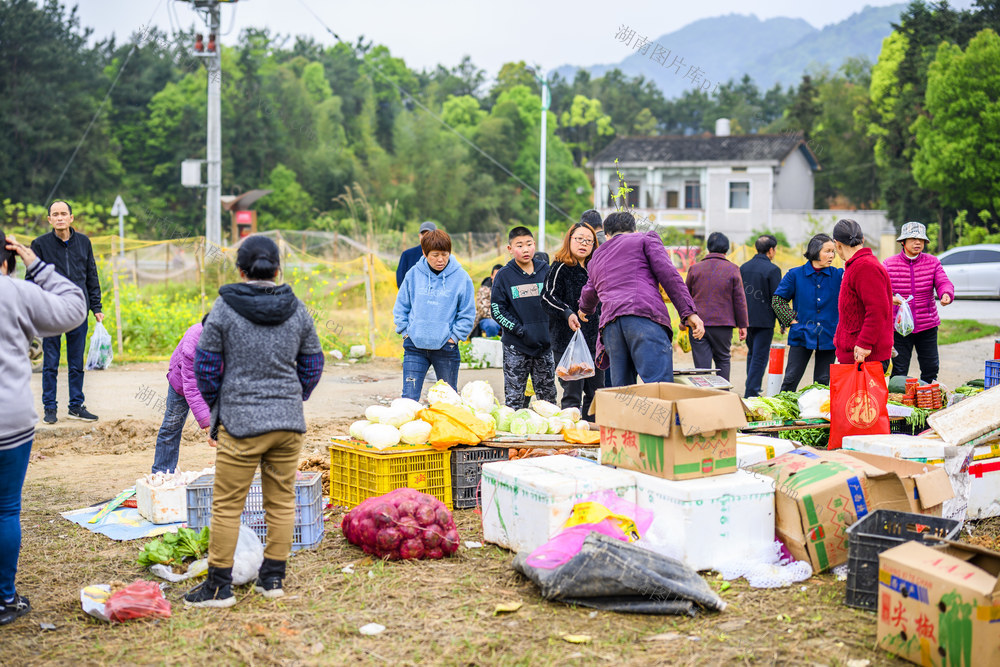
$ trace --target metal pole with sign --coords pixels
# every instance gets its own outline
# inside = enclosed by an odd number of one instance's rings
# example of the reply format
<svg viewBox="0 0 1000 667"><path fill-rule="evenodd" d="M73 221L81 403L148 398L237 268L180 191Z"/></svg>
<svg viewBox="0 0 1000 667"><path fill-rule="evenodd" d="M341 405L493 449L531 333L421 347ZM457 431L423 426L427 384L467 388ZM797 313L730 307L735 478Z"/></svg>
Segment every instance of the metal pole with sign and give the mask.
<svg viewBox="0 0 1000 667"><path fill-rule="evenodd" d="M117 346L119 356L123 356L123 340L120 303L118 274L115 268L114 254L112 249L111 266L115 312ZM120 195L117 195L111 210L111 215L117 215L119 220L119 231L120 255L123 262L124 260L124 216L128 215L128 211Z"/></svg>

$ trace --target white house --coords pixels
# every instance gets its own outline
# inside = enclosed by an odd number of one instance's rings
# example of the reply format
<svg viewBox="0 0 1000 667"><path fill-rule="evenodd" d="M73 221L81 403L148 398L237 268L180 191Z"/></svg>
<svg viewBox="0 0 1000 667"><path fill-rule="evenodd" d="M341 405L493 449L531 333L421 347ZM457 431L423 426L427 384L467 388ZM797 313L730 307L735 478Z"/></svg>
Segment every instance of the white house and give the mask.
<svg viewBox="0 0 1000 667"><path fill-rule="evenodd" d="M605 216L616 208L614 198L619 188L619 171L630 189L625 204L633 208L636 216L659 226L670 226L688 230L702 238L715 231L725 233L735 244L747 240L753 230L783 231L792 244L802 243L819 230L829 233L836 218L851 217L861 224L867 237L876 240L888 224L884 211L813 210L814 173L822 168L800 133L776 135L729 135L729 120L721 119L716 123L716 135L632 137L618 138L592 158L588 166L594 169L595 207Z"/></svg>

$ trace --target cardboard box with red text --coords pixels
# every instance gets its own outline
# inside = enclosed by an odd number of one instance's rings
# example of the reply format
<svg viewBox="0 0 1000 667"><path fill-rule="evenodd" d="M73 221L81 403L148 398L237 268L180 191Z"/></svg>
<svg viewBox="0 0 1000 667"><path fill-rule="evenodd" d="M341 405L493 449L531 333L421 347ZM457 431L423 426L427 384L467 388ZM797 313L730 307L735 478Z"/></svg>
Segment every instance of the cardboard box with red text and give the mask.
<svg viewBox="0 0 1000 667"><path fill-rule="evenodd" d="M878 645L889 652L921 665L970 667L1000 664L1000 553L950 541L945 548L933 547L912 541L880 553L878 597Z"/></svg>
<svg viewBox="0 0 1000 667"><path fill-rule="evenodd" d="M747 425L740 398L734 393L679 385L672 383L651 383L597 390L591 409L601 430L601 463L637 471L672 480L680 480L732 473L737 470L736 443L737 429Z"/></svg>

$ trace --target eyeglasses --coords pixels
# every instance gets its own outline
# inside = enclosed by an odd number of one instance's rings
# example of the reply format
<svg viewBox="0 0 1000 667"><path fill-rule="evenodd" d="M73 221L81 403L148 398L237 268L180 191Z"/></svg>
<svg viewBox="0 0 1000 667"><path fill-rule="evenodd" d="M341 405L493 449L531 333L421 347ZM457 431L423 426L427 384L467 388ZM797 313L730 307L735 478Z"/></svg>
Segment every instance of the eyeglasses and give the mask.
<svg viewBox="0 0 1000 667"><path fill-rule="evenodd" d="M574 241L584 246L589 246L594 244L594 240L585 238L577 237L571 237L571 241Z"/></svg>

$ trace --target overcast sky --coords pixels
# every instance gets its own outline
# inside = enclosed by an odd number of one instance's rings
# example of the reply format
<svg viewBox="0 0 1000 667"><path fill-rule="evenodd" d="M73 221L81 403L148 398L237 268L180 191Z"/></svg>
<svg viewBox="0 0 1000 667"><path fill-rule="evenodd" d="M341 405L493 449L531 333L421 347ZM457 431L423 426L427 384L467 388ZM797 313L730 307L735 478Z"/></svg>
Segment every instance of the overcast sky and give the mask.
<svg viewBox="0 0 1000 667"><path fill-rule="evenodd" d="M471 0L369 0L357 3L335 2L331 0L243 0L222 6L223 46L235 44L243 27L268 27L274 35L309 35L326 45L335 41L303 5L310 7L340 38L353 43L359 35L386 46L414 69L432 69L438 64L453 67L467 54L492 77L504 62L523 60L549 70L564 64L583 66L621 61L623 52L613 36L619 23L633 26L653 38L674 31L698 19L734 13L753 14L762 19L779 16L802 18L817 28L841 21L867 5L882 6L894 3L886 0L841 0L837 2L803 2L799 0L702 0L695 2L636 0L622 5L604 0L547 1L543 0L508 0L502 3ZM181 0L79 0L81 24L93 28L96 39L115 34L121 42L150 22L165 30L203 25L189 3ZM973 0L956 0L952 6L968 7Z"/></svg>

